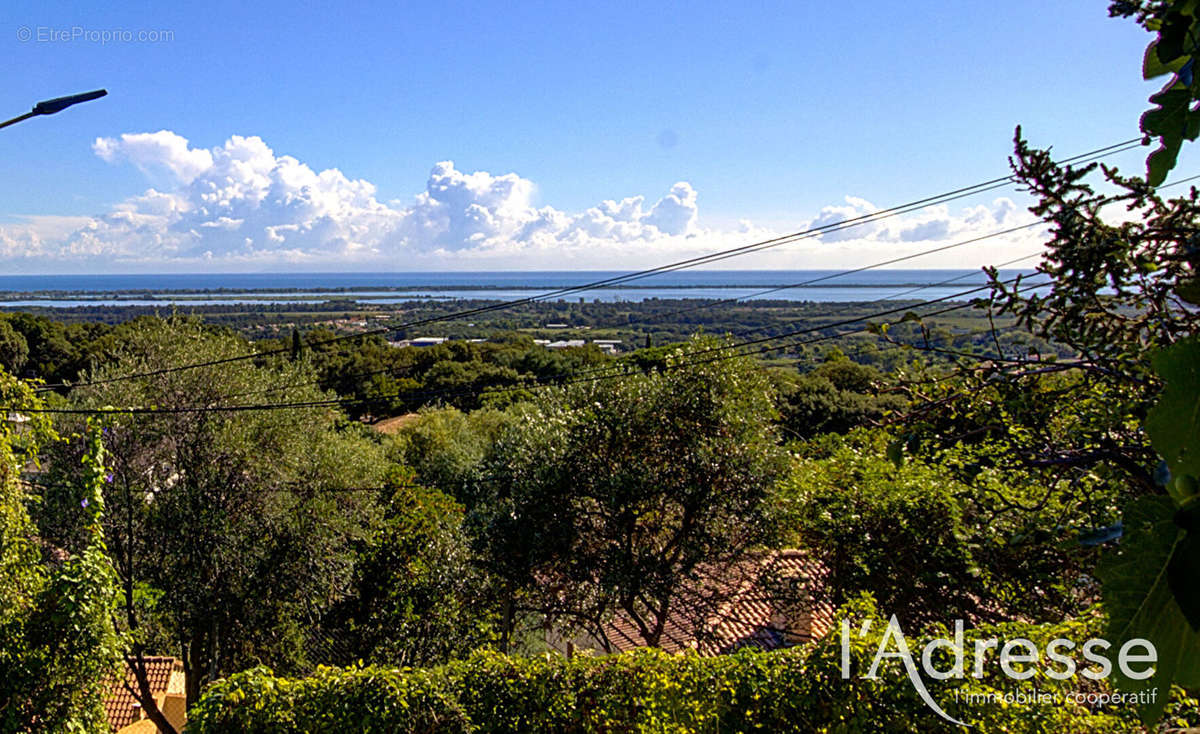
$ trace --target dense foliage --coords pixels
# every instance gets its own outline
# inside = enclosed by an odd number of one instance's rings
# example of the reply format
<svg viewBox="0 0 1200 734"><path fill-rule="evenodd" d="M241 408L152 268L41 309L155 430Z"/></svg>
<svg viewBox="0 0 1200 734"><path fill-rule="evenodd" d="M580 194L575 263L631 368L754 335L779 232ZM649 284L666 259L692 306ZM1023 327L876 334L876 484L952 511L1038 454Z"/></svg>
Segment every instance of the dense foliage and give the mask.
<svg viewBox="0 0 1200 734"><path fill-rule="evenodd" d="M995 282L997 311L1016 315L1019 326L1068 347L1075 357L1062 361L1029 355L999 358L972 370L962 383L928 389L915 396L919 405L904 445L956 467L967 477L998 469L1012 487L1022 478L1045 489L1046 503L1059 503L1082 545L1106 544L1124 536L1119 547L1108 549L1094 577L1100 579L1111 616L1110 636L1115 645L1136 638L1153 639L1165 656L1154 684L1200 685L1195 651L1200 650L1200 601L1193 591L1200 577L1200 547L1192 535L1191 509L1197 468L1182 458L1195 451L1196 359L1195 341L1200 320L1195 232L1200 213L1200 191L1167 200L1146 183L1104 168L1104 177L1117 193L1101 196L1087 178L1096 169L1057 166L1047 152L1029 148L1018 133L1014 166L1017 177L1039 201L1030 209L1054 227L1039 271L1054 280L1048 292L1035 293ZM1147 723L1157 719L1162 701L1142 709ZM1120 684L1142 690L1146 682L1122 680ZM1079 523L1089 516L1097 523L1090 532ZM1118 203L1125 209L1118 224L1112 211Z"/></svg>
<svg viewBox="0 0 1200 734"><path fill-rule="evenodd" d="M843 433L853 428L880 421L884 416L907 407L907 402L902 396L886 391L889 386L887 377L880 369L853 361L840 352L833 352L823 362L807 373L799 374L785 383L783 393L781 426L789 437L805 439L828 433Z"/></svg>
<svg viewBox="0 0 1200 734"><path fill-rule="evenodd" d="M267 657L282 669L300 670L309 665L318 622L329 605L346 594L353 562L352 541L364 535L379 513L370 493L334 491L340 488L379 485L386 463L380 446L355 425L342 425L337 415L322 409L220 413L188 410L223 400L225 395L285 387L280 394L299 399L321 398L304 366L286 362L273 369L242 361L182 372L154 372L165 366L198 359L216 361L244 350L244 341L232 335L212 333L188 320L145 321L131 327L113 362L89 374L97 384L71 393L71 406L88 409L155 404L167 410L153 414L112 414L105 437L111 469L103 493L111 509L104 522L123 590L119 626L129 634L130 654L171 652L184 660L190 698L195 701L204 682ZM80 479L79 441L57 447L41 480L41 500L35 513L42 536L76 553L82 528L69 510L76 501L69 490ZM153 375L123 380L125 375L148 372Z"/></svg>
<svg viewBox="0 0 1200 734"><path fill-rule="evenodd" d="M410 666L431 665L462 656L493 641L495 625L489 578L473 561L462 525L463 507L442 491L412 483L412 472L395 469L382 491L385 497L382 519L369 534L356 542L352 584L348 594L327 613L323 629L331 648L322 662L348 664L358 661Z"/></svg>
<svg viewBox="0 0 1200 734"><path fill-rule="evenodd" d="M682 585L703 565L725 562L771 539L771 490L783 464L772 420L774 414L772 384L749 358L712 360L712 353L724 346L717 339L697 338L668 356L668 370L618 379L600 379L545 393L517 412L517 418L499 438L491 456L467 493L469 530L487 568L506 586L515 604L562 624L578 626L607 644L603 623L618 610L631 619L647 644L657 645ZM705 617L703 601L689 600L697 620Z"/></svg>
<svg viewBox="0 0 1200 734"><path fill-rule="evenodd" d="M247 671L213 686L193 712L189 731L210 734L254 732L337 732L350 725L362 732L524 732L535 731L712 732L756 730L786 732L957 731L961 728L939 717L922 700L896 661L885 661L878 678L864 678L878 647L883 627L870 604L857 603L846 609L856 624L868 616L877 622L868 636L853 636L850 651L851 678L842 679L840 637L835 633L809 646L768 654L748 650L715 658L666 654L649 649L600 658L590 656L514 658L486 652L439 668L419 670L378 667L342 670L326 668L304 679L277 678L265 667ZM949 715L984 731L1029 732L1096 731L1141 731L1129 707L1094 710L1065 702L1072 685L1043 676L1021 682L1001 675L993 662L981 677L930 685L931 693ZM1090 625L1075 623L1056 627L1013 624L981 628L966 639L1025 636L1039 645L1056 636L1081 637ZM971 705L966 694L1029 694L1035 690L1064 697L1055 705Z"/></svg>
<svg viewBox="0 0 1200 734"><path fill-rule="evenodd" d="M843 330L829 325L864 318L876 310L876 303L821 303L755 300L752 304L693 299L651 300L637 302L571 304L556 302L529 304L464 319L448 318L457 311L497 304L483 301L415 302L384 307L340 302L178 308L176 312L251 339L246 350L303 355L317 372L320 386L339 393L352 416L380 417L445 403L473 410L482 400L499 407L527 396L516 387L561 379L610 359L593 346L555 350L533 343L535 339L617 339L624 357L639 365L660 361L651 350L629 353L641 346L678 344L700 330L742 339L775 336L804 326L829 339L829 343L781 349L775 356L805 370L821 363L832 349L840 349L857 362L892 370L909 359L903 351L888 348L875 337L859 333L836 336ZM81 307L0 313L0 362L18 376L41 379L52 385L78 381L86 371L112 361L132 328L161 316L159 308L131 306ZM982 354L994 343L982 315L965 310L921 324L897 324L889 334L895 341ZM1010 320L1000 319L998 340L1005 345L1031 345L1046 353L1053 351L1051 343L1022 332L1003 330ZM400 349L387 341L424 335L446 335L451 341L434 348ZM424 333L401 327L403 323L434 318L447 318ZM369 329L394 327L395 331L330 341ZM487 397L476 394L485 387L509 391ZM552 321L569 324L567 329L545 329Z"/></svg>
<svg viewBox="0 0 1200 734"><path fill-rule="evenodd" d="M858 431L844 438L830 435L801 447L801 454L780 491L794 517L791 527L797 547L807 548L829 568L828 591L837 604L869 591L883 610L915 625L954 619L995 622L1016 618L1062 620L1080 612L1080 596L1095 592L1089 585L1080 586L1080 577L1094 561L1095 552L1062 541L1062 535L1043 531L1062 517L1063 507L1054 503L1017 512L1004 504L1009 500L1032 502L1037 490L1019 492L988 476L977 476L971 485L960 481L945 467L912 460L896 467L886 456L887 433Z"/></svg>
<svg viewBox="0 0 1200 734"><path fill-rule="evenodd" d="M39 446L55 439L43 417L0 414L0 641L0 732L107 732L100 703L101 682L117 667L119 644L109 616L116 593L115 575L107 553L103 529L105 458L98 427L88 433L80 481L72 489L73 507L69 509L84 529L80 552L70 556L40 540L26 511L27 495L18 476L23 463L36 461ZM0 370L0 401L18 400L32 407L38 405L29 388Z"/></svg>

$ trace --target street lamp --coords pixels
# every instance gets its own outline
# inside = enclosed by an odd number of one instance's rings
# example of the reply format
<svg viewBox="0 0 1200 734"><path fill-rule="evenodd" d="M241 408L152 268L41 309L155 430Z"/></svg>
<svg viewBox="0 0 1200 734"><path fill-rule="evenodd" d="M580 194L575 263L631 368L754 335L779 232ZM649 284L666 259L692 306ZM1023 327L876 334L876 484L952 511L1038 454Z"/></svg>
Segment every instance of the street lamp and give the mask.
<svg viewBox="0 0 1200 734"><path fill-rule="evenodd" d="M0 123L0 128L6 127L34 116L54 114L73 105L103 97L108 93L105 89L51 99L37 103L30 112Z"/></svg>

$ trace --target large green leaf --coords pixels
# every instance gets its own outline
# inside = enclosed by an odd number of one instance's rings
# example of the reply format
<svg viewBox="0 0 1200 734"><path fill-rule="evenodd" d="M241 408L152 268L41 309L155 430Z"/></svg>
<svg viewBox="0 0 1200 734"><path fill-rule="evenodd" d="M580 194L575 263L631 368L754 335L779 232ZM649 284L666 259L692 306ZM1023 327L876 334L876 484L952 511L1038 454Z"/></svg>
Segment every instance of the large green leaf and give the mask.
<svg viewBox="0 0 1200 734"><path fill-rule="evenodd" d="M1167 566L1185 534L1174 522L1175 506L1166 496L1141 497L1126 509L1124 520L1126 532L1119 549L1106 555L1099 564L1097 574L1102 581L1105 604L1109 615L1107 638L1112 645L1110 656L1114 657L1126 640L1138 638L1148 639L1154 646L1159 656L1155 675L1146 680L1133 680L1123 677L1118 666L1114 666L1113 679L1118 688L1129 692L1158 688L1155 702L1143 706L1140 711L1143 721L1153 723L1161 716L1172 682L1189 687L1200 686L1200 636L1189 625L1169 588Z"/></svg>
<svg viewBox="0 0 1200 734"><path fill-rule="evenodd" d="M1169 586L1182 612L1194 630L1200 630L1200 509L1196 496L1200 464L1200 340L1192 337L1156 354L1153 359L1155 371L1166 383L1159 400L1147 417L1146 426L1153 445L1167 463L1170 477L1167 487L1174 500L1183 507L1175 516L1175 524L1186 532L1173 553L1168 568Z"/></svg>
<svg viewBox="0 0 1200 734"><path fill-rule="evenodd" d="M1187 131L1191 98L1191 90L1176 83L1150 97L1150 102L1156 106L1142 114L1139 125L1142 131L1160 139L1160 147L1147 158L1147 181L1154 186L1160 185L1174 166Z"/></svg>
<svg viewBox="0 0 1200 734"><path fill-rule="evenodd" d="M1166 383L1159 400L1147 415L1146 428L1154 448L1166 460L1172 479L1169 489L1180 505L1190 497L1184 493L1195 486L1195 478L1200 476L1200 340L1192 337L1157 353L1153 359L1154 370Z"/></svg>
<svg viewBox="0 0 1200 734"><path fill-rule="evenodd" d="M1194 84L1195 65L1200 55L1200 20L1194 0L1172 0L1159 4L1142 24L1158 36L1147 48L1142 63L1143 78L1149 79L1172 73L1176 74L1162 90L1149 99L1153 107L1142 116L1141 131L1159 139L1160 145L1147 159L1147 181L1154 186L1160 185L1175 166L1183 140L1195 140L1200 132L1200 119L1193 119L1192 104L1200 98L1200 87Z"/></svg>
<svg viewBox="0 0 1200 734"><path fill-rule="evenodd" d="M1175 548L1168 566L1168 578L1169 586L1178 605L1194 631L1200 632L1200 537L1197 533L1197 528L1193 523ZM1193 510L1200 509L1198 505Z"/></svg>
<svg viewBox="0 0 1200 734"><path fill-rule="evenodd" d="M1175 166L1182 144L1182 136L1168 137L1164 135L1160 147L1150 154L1147 159L1147 182L1152 186L1162 185L1168 174Z"/></svg>
<svg viewBox="0 0 1200 734"><path fill-rule="evenodd" d="M1164 63L1159 57L1157 50L1157 41L1147 46L1143 61L1143 78L1147 80L1170 73L1176 73L1186 62L1186 57L1181 56L1173 59L1168 63Z"/></svg>

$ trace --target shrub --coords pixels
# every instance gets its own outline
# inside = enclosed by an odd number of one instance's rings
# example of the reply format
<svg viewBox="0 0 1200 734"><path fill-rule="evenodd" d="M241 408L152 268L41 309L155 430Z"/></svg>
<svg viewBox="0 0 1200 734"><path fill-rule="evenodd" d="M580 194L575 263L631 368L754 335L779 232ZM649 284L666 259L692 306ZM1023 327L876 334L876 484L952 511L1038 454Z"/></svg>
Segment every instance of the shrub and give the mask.
<svg viewBox="0 0 1200 734"><path fill-rule="evenodd" d="M876 619L868 636L851 635L851 678L842 678L840 628L810 645L770 653L748 650L715 659L643 649L619 655L521 658L481 650L468 659L427 670L370 667L343 670L326 668L303 679L275 678L266 667L246 671L212 686L191 713L189 734L230 734L244 732L541 732L718 732L755 730L776 732L959 731L959 727L939 717L921 699L897 661L886 659L876 679L864 679L885 627L869 602L855 602L844 611L856 628L865 615ZM931 693L949 714L984 732L1141 731L1131 709L1090 710L1063 703L1040 705L967 705L962 693L1068 692L1086 681L1077 678L1062 682L1040 675L1024 682L1002 677L993 660L982 679L926 681ZM1014 624L976 630L968 635L968 654L974 637L1026 638L1041 646L1058 635L1081 640L1094 634L1095 619L1054 626ZM909 640L919 658L921 642Z"/></svg>

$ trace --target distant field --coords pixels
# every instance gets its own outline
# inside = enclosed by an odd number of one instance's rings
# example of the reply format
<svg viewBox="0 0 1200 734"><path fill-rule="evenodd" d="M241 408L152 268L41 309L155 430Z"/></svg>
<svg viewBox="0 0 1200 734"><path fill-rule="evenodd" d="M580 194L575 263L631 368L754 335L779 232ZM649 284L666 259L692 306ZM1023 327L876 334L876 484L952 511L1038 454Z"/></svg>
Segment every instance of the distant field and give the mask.
<svg viewBox="0 0 1200 734"><path fill-rule="evenodd" d="M409 413L406 414L378 421L371 426L374 430L387 435L394 435L407 426L411 425L417 421L420 417L418 413Z"/></svg>
<svg viewBox="0 0 1200 734"><path fill-rule="evenodd" d="M63 322L99 322L113 324L148 315L188 314L238 331L252 339L289 338L292 331L328 330L337 334L384 330L386 339L396 341L421 337L444 337L451 340L513 338L518 337L549 340L618 341L617 352L683 340L698 332L729 336L740 341L796 334L841 338L826 339L816 351L783 340L780 351L761 354L762 359L790 361L803 355L816 356L832 347L859 349L882 340L863 331L870 324L889 324L889 337L908 343L933 342L971 351L993 349L994 341L985 312L965 301L925 304L918 300L895 301L813 302L782 300L737 301L687 298L616 302L562 301L525 303L467 316L456 316L461 312L493 307L504 302L496 300L411 301L400 304L360 303L342 300L296 303L243 303L167 308L127 305L94 305L65 308L36 307L4 310L36 313ZM1033 346L1043 353L1055 350L1047 343L1010 328L1013 320L1002 316L994 321L1000 342ZM959 305L958 309L919 321L903 320L908 311L918 315Z"/></svg>

